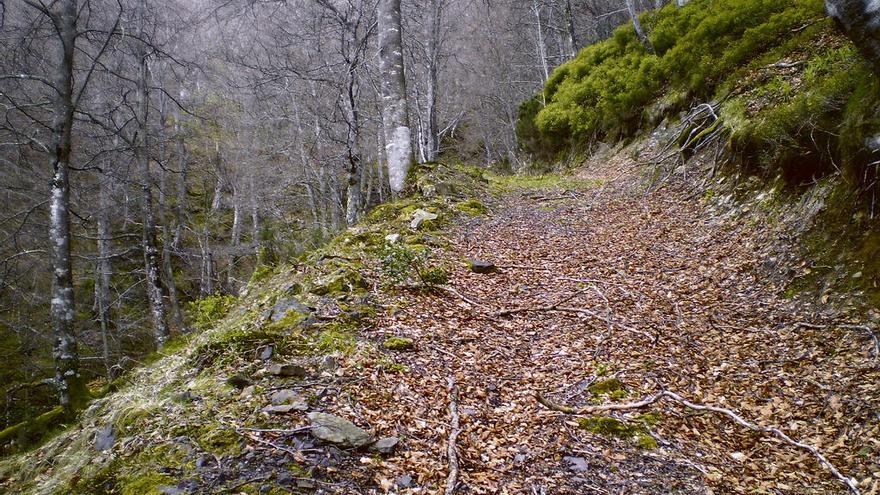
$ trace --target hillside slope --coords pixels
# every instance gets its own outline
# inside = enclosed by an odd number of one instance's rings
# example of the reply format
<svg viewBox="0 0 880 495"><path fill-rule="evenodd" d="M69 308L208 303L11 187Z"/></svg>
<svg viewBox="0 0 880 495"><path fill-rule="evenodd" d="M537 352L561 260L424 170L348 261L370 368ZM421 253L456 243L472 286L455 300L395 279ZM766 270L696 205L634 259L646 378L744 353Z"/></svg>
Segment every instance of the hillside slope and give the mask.
<svg viewBox="0 0 880 495"><path fill-rule="evenodd" d="M880 432L876 343L852 315L781 298L787 283L765 276L764 236L773 236L773 225L757 225L753 216L717 214L708 199L694 199L686 183L672 182L645 195L643 168L629 158L645 151L629 147L599 156L579 177L485 178L441 165L429 172L433 180L420 180L422 194L379 208L364 225L349 230L327 247L254 283L225 316L206 302L201 322L208 328L132 376L127 387L93 404L81 421L42 448L2 462L3 488L14 493L141 494L201 493L441 493L449 475L450 403L457 404L460 432L455 443L459 462L458 493L756 493L842 493L847 487L806 452L712 414L697 414L667 402L618 412L568 414L544 406L562 403L571 408L630 403L665 388L694 401L727 408L758 425L775 425L819 450L865 494L880 489L877 438ZM314 412L351 420L342 439L318 432ZM474 273L463 260L473 258L493 262L493 273ZM412 228L419 207L439 215Z"/></svg>

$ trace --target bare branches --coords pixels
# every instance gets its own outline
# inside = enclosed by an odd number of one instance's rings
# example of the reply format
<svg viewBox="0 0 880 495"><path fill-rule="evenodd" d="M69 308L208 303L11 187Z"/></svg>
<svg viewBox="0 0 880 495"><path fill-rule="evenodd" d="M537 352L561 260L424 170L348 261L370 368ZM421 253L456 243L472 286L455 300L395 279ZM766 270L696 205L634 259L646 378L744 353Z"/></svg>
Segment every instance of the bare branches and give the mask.
<svg viewBox="0 0 880 495"><path fill-rule="evenodd" d="M855 481L845 476L815 447L809 444L793 439L779 428L774 426L764 426L748 421L730 409L688 401L679 394L668 391L662 391L635 402L609 404L576 408L555 403L536 393L536 400L547 408L567 414L575 414L580 415L614 411L623 411L643 408L653 404L663 399L667 399L693 410L710 412L724 416L743 427L751 430L770 434L791 446L808 452L816 458L820 464L831 472L833 476L845 484L851 493L859 495L860 491L856 485Z"/></svg>

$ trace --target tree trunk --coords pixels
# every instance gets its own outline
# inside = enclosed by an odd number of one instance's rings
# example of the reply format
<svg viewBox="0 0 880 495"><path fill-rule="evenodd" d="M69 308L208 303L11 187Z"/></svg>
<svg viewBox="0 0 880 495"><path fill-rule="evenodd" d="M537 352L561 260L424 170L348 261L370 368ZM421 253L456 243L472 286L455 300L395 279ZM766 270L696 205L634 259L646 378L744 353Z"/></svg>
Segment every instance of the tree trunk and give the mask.
<svg viewBox="0 0 880 495"><path fill-rule="evenodd" d="M348 75L349 79L346 92L344 105L348 130L346 140L347 149L346 192L346 201L345 218L346 224L350 226L359 220L362 204L360 178L360 167L361 157L359 145L360 130L359 125L359 112L357 107L358 83L356 71L356 66L351 66Z"/></svg>
<svg viewBox="0 0 880 495"><path fill-rule="evenodd" d="M536 21L536 44L537 54L541 65L543 80L542 78L542 83L546 83L549 78L549 65L546 52L546 46L544 38L543 27L541 16L541 6L539 5L537 0L533 0L533 11ZM629 3L631 0L627 0Z"/></svg>
<svg viewBox="0 0 880 495"><path fill-rule="evenodd" d="M51 16L59 37L57 47L52 53L54 74L53 80L51 140L53 177L51 182L49 235L51 248L52 288L51 311L54 335L53 353L56 373L55 380L59 395L60 403L66 414L71 415L85 404L88 398L88 391L79 372L79 361L77 340L74 327L75 314L71 254L69 161L71 152L71 136L73 121L73 79L77 9L75 0L57 0L51 8Z"/></svg>
<svg viewBox="0 0 880 495"><path fill-rule="evenodd" d="M150 305L154 328L154 336L157 347L161 347L169 337L170 333L167 325L160 274L159 254L156 245L156 224L154 214L148 151L148 114L149 104L147 50L143 40L139 45L138 107L139 127L135 151L135 157L140 169L142 181L143 248L146 278L146 290ZM140 32L145 34L146 0L141 0L139 17Z"/></svg>
<svg viewBox="0 0 880 495"><path fill-rule="evenodd" d="M159 203L159 220L162 227L163 244L162 249L162 272L167 290L172 319L177 330L180 331L184 330L184 322L175 282L172 255L174 248L174 243L171 228L168 221L168 183L165 162L165 149L166 137L165 124L167 116L165 112L166 98L161 94L160 105L160 121L158 147L159 160L163 163L160 172Z"/></svg>
<svg viewBox="0 0 880 495"><path fill-rule="evenodd" d="M407 174L413 159L411 144L411 132L408 122L405 79L403 59L400 0L380 0L378 4L379 50L382 98L383 102L382 120L386 146L385 152L391 190L396 194L401 192L404 188Z"/></svg>
<svg viewBox="0 0 880 495"><path fill-rule="evenodd" d="M572 0L565 0L565 7L564 9L566 21L566 26L570 57L574 58L576 55L580 45L575 28L573 11L572 6Z"/></svg>
<svg viewBox="0 0 880 495"><path fill-rule="evenodd" d="M102 356L108 379L113 380L113 363L111 363L110 336L111 327L110 298L110 287L112 274L110 236L110 190L109 186L110 176L100 178L99 191L99 212L97 218L97 245L98 255L97 272L95 288L95 296L101 330L102 346Z"/></svg>
<svg viewBox="0 0 880 495"><path fill-rule="evenodd" d="M649 39L643 29L639 20L637 11L633 0L625 0L627 11L633 23L634 29L638 38L649 53L655 53Z"/></svg>
<svg viewBox="0 0 880 495"><path fill-rule="evenodd" d="M439 136L437 103L438 97L440 49L441 24L443 9L443 0L432 0L429 27L429 33L427 33L427 55L428 59L427 70L427 100L425 120L425 159L430 162L436 160L439 153Z"/></svg>
<svg viewBox="0 0 880 495"><path fill-rule="evenodd" d="M880 3L876 0L826 0L825 5L827 13L836 21L838 25L873 66L875 72L880 74Z"/></svg>

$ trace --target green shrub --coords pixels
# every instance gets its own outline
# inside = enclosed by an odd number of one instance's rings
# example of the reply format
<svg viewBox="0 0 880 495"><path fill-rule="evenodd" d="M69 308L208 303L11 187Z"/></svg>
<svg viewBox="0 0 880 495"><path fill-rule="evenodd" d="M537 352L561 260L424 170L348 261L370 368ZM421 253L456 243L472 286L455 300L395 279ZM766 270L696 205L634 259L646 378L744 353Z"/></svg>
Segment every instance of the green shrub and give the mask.
<svg viewBox="0 0 880 495"><path fill-rule="evenodd" d="M188 308L197 328L202 329L206 329L211 327L218 321L225 316L237 301L236 297L229 295L213 295L188 303Z"/></svg>
<svg viewBox="0 0 880 495"><path fill-rule="evenodd" d="M381 260L381 268L383 277L388 285L399 285L410 281L419 282L425 287L433 287L444 284L448 281L448 271L441 265L433 263L431 250L426 247L414 248L401 244L386 244L383 250Z"/></svg>
<svg viewBox="0 0 880 495"><path fill-rule="evenodd" d="M618 137L632 134L639 128L647 105L659 97L663 90L682 91L691 98L708 99L723 81L738 68L791 38L793 30L823 16L823 2L818 0L695 0L681 9L672 5L643 15L642 19L656 53L649 53L636 37L631 25L619 27L611 38L583 49L576 58L559 67L548 80L542 98L536 97L522 104L517 128L521 145L531 150L545 153L566 144L575 144L591 137ZM548 104L538 109L543 100Z"/></svg>

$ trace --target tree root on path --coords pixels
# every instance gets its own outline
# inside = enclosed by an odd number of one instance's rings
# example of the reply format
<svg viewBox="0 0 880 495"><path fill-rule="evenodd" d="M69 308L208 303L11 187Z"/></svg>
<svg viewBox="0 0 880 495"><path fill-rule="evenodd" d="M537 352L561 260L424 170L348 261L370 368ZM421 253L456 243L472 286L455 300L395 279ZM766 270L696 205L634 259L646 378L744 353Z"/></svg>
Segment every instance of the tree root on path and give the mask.
<svg viewBox="0 0 880 495"><path fill-rule="evenodd" d="M447 447L447 454L449 466L449 471L446 484L445 495L453 495L456 489L458 483L459 465L457 450L457 438L460 432L460 420L457 401L458 390L453 377L447 377L449 397L450 430Z"/></svg>
<svg viewBox="0 0 880 495"><path fill-rule="evenodd" d="M787 444L810 453L839 480L845 484L853 495L860 495L860 491L854 480L845 476L814 446L793 439L776 427L758 425L743 418L732 410L716 406L690 402L678 394L668 391L662 391L636 402L609 404L576 408L556 403L544 397L540 393L536 393L536 400L549 409L568 414L582 415L610 411L618 411L644 408L665 398L691 409L716 413L727 417L736 423L750 430L772 434Z"/></svg>

